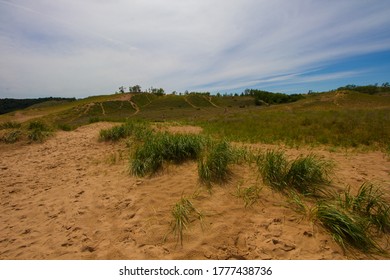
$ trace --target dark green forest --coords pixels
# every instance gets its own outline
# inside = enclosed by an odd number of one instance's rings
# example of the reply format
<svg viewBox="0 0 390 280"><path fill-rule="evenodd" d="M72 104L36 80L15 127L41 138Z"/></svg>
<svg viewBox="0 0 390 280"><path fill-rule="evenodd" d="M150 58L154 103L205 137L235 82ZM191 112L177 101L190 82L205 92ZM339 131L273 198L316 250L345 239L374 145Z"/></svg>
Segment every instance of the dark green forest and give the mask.
<svg viewBox="0 0 390 280"><path fill-rule="evenodd" d="M74 101L77 99L75 98L64 98L52 97L48 97L46 98L24 99L14 99L10 98L0 99L0 114L4 114L10 112L27 108L33 105L45 102L52 101Z"/></svg>

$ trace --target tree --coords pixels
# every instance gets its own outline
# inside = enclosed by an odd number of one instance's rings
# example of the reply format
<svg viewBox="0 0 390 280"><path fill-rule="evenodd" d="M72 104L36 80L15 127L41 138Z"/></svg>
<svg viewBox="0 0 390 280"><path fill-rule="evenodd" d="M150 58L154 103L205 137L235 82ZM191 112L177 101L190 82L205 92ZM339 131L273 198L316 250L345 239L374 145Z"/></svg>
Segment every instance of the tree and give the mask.
<svg viewBox="0 0 390 280"><path fill-rule="evenodd" d="M141 91L141 86L139 85L134 85L136 86L129 87L130 92L135 93L140 93Z"/></svg>
<svg viewBox="0 0 390 280"><path fill-rule="evenodd" d="M120 93L124 93L125 91L124 90L124 86L120 86L122 87L119 87L119 91Z"/></svg>

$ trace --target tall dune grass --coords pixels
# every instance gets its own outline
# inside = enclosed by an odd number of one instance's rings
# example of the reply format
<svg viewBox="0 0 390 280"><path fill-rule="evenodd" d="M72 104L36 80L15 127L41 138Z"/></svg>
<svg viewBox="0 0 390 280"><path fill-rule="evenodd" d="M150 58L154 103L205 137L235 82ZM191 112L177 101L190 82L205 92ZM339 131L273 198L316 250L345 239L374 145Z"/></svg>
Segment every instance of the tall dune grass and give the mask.
<svg viewBox="0 0 390 280"><path fill-rule="evenodd" d="M330 232L335 240L345 249L349 247L353 247L367 253L378 253L382 254L386 252L379 245L376 240L379 233L389 233L390 227L390 204L384 198L381 189L371 183L367 182L361 185L356 195L352 195L350 187L343 192L332 197L326 201L319 201L317 208L317 218Z"/></svg>
<svg viewBox="0 0 390 280"><path fill-rule="evenodd" d="M161 169L164 162L170 162L179 163L188 160L193 160L197 159L205 143L205 139L198 135L188 135L163 133L155 133L145 138L143 143L136 148L130 162L131 173L138 176L143 176L154 173Z"/></svg>
<svg viewBox="0 0 390 280"><path fill-rule="evenodd" d="M46 138L52 134L52 128L50 127L45 123L41 121L37 120L38 121L33 121L28 124L28 131L29 129L28 135L28 139L32 142L43 142Z"/></svg>
<svg viewBox="0 0 390 280"><path fill-rule="evenodd" d="M102 141L117 141L121 139L126 138L133 135L137 139L142 139L146 137L152 133L150 126L146 122L138 121L133 121L131 122L127 122L121 125L115 126L111 128L107 129L102 129L99 134L99 139Z"/></svg>
<svg viewBox="0 0 390 280"><path fill-rule="evenodd" d="M345 250L348 245L356 248L364 252L381 251L379 246L368 233L368 228L364 219L332 204L328 203L319 203L317 210L317 217L321 222L331 233L335 241L339 243Z"/></svg>
<svg viewBox="0 0 390 280"><path fill-rule="evenodd" d="M233 150L227 141L222 140L217 142L211 142L207 149L203 152L202 156L198 161L198 174L201 181L203 183L210 186L213 183L221 183L225 182L228 178L230 174L229 164L234 160L234 154Z"/></svg>
<svg viewBox="0 0 390 280"><path fill-rule="evenodd" d="M259 171L263 178L263 182L280 191L284 191L288 188L292 188L301 193L309 195L316 195L319 187L329 183L329 177L332 167L331 163L321 159L315 155L301 156L291 161L289 161L283 152L270 150L264 154L260 155L257 161Z"/></svg>

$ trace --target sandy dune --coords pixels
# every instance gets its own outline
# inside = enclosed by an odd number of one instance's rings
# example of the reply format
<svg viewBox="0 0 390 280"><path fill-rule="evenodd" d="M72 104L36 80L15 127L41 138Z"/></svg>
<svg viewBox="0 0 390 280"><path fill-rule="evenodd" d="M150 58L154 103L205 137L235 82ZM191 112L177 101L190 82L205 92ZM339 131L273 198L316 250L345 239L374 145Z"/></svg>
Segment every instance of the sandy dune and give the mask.
<svg viewBox="0 0 390 280"><path fill-rule="evenodd" d="M259 181L253 167L234 166L232 179L227 185L215 187L211 194L199 185L196 163L190 162L177 166L169 165L159 174L150 178L136 178L127 173L127 150L124 143L115 144L98 142L98 131L113 125L108 123L97 123L69 132L59 132L43 144L21 145L0 145L0 259L333 259L366 258L366 256L345 254L325 230L290 209L284 197L264 186L261 192L261 201L251 208L245 208L242 200L233 196L238 186L248 187ZM336 164L335 185L341 188L349 184L357 188L365 180L377 181L388 193L390 188L390 161L383 153L377 152L360 153L330 152L321 149L311 151L286 149L287 154L292 156L312 152L334 160ZM203 224L195 220L189 230L185 232L183 248L170 231L171 208L183 195L191 199L195 207L204 214ZM263 149L274 147L262 145Z"/></svg>

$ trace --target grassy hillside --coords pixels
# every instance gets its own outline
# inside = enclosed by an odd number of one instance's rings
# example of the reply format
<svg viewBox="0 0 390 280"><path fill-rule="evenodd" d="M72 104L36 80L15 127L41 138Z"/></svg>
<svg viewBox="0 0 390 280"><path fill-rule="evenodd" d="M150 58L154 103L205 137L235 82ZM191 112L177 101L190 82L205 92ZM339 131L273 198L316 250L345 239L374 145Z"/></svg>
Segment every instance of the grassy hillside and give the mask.
<svg viewBox="0 0 390 280"><path fill-rule="evenodd" d="M372 95L344 89L331 92L307 95L302 99L292 103L267 106L255 106L255 96L211 96L198 94L157 96L153 94L144 93L138 94L119 94L90 97L72 102L36 105L24 110L10 113L0 116L0 123L11 121L29 123L32 119L37 118L53 127L67 130L96 121L116 121L120 122L132 119L143 119L151 121L176 121L202 126L207 133L215 137L238 141L276 143L283 143L291 145L318 145L323 144L338 147L367 147L371 149L381 149L390 150L390 93L384 93Z"/></svg>

